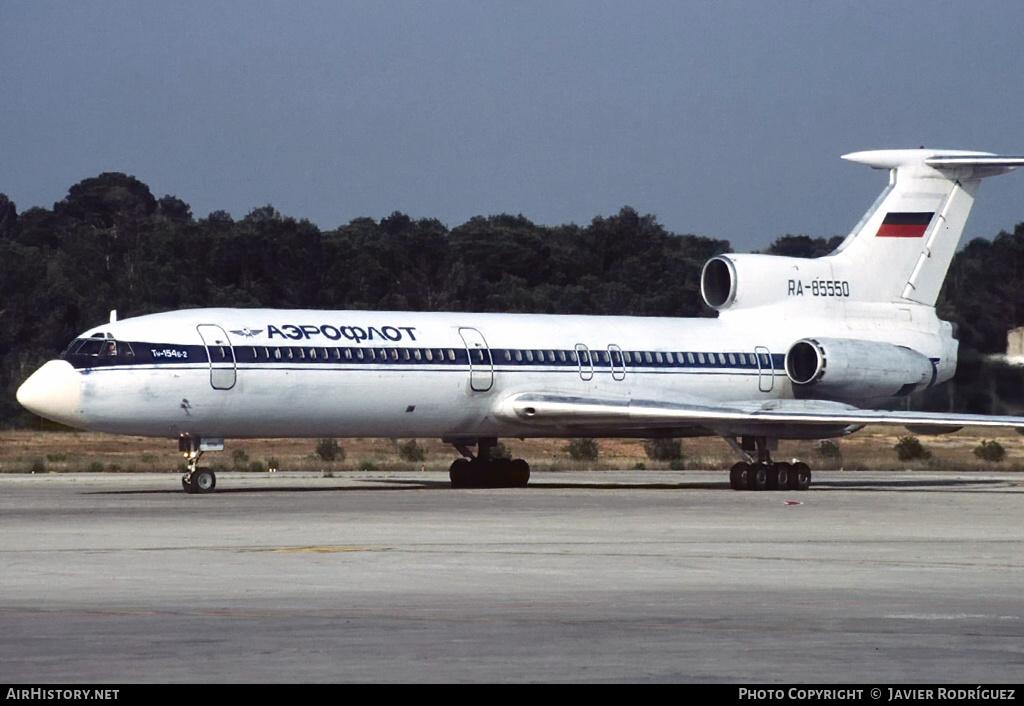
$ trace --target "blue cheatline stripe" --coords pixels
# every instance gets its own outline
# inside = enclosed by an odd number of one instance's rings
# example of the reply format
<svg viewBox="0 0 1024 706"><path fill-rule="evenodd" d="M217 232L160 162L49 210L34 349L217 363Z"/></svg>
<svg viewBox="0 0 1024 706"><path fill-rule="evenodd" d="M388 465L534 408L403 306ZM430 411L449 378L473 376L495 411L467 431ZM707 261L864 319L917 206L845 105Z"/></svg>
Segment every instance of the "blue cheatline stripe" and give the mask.
<svg viewBox="0 0 1024 706"><path fill-rule="evenodd" d="M532 368L584 370L656 372L660 370L721 371L741 371L756 373L760 370L782 371L785 355L730 351L716 352L699 351L683 352L621 350L613 353L603 349L580 351L573 349L489 349L394 347L257 346L252 345L212 346L209 350L201 345L116 341L112 348L94 354L77 352L74 343L62 357L77 368L102 368L130 366L167 367L194 364L235 364L252 370L265 365L298 365L307 368L323 365L354 367L369 365L384 367L391 365L445 367L492 366L500 370Z"/></svg>

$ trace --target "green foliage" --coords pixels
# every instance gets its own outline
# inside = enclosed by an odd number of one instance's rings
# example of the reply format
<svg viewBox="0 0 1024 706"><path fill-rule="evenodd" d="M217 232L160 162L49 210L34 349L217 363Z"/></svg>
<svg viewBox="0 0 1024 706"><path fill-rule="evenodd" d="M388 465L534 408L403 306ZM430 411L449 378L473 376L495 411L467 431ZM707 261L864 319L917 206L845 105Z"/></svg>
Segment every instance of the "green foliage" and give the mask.
<svg viewBox="0 0 1024 706"><path fill-rule="evenodd" d="M997 463L1003 460L1006 454L1005 449L996 440L983 440L973 451L974 455L980 459L988 462Z"/></svg>
<svg viewBox="0 0 1024 706"><path fill-rule="evenodd" d="M417 443L415 439L412 439L398 446L399 455L402 460L409 462L418 462L423 461L426 457L426 451Z"/></svg>
<svg viewBox="0 0 1024 706"><path fill-rule="evenodd" d="M834 236L828 239L820 237L815 238L805 235L786 235L775 240L767 250L766 254L781 256L805 258L815 258L827 255L835 250L843 242L844 236Z"/></svg>
<svg viewBox="0 0 1024 706"><path fill-rule="evenodd" d="M316 455L322 460L328 462L343 461L345 457L345 451L334 438L323 438L318 440L315 450Z"/></svg>
<svg viewBox="0 0 1024 706"><path fill-rule="evenodd" d="M232 460L234 469L240 471L245 470L247 466L249 458L247 453L242 449L234 449L232 452Z"/></svg>
<svg viewBox="0 0 1024 706"><path fill-rule="evenodd" d="M643 444L645 452L648 458L658 461L676 461L682 459L682 447L681 442L677 439L660 438L645 440Z"/></svg>
<svg viewBox="0 0 1024 706"><path fill-rule="evenodd" d="M565 449L574 461L593 461L597 459L599 455L599 447L596 441L590 438L576 438L570 440Z"/></svg>
<svg viewBox="0 0 1024 706"><path fill-rule="evenodd" d="M829 459L840 459L842 456L840 445L836 442L830 439L822 439L814 445L815 452L819 457Z"/></svg>
<svg viewBox="0 0 1024 706"><path fill-rule="evenodd" d="M905 462L915 460L925 460L931 457L931 453L927 451L916 437L910 436L905 437L900 437L896 445L894 446L898 459Z"/></svg>

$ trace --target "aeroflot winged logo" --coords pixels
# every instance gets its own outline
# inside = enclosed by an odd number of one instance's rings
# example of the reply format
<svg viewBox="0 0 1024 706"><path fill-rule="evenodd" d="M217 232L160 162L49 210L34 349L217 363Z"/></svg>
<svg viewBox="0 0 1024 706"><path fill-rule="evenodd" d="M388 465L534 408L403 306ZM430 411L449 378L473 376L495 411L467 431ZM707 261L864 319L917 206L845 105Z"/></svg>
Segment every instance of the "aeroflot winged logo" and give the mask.
<svg viewBox="0 0 1024 706"><path fill-rule="evenodd" d="M230 333L248 338L253 338L262 333L262 329L258 329L254 330L247 327L245 327L239 330L231 330Z"/></svg>
<svg viewBox="0 0 1024 706"><path fill-rule="evenodd" d="M934 212L888 212L875 237L922 237L932 219Z"/></svg>

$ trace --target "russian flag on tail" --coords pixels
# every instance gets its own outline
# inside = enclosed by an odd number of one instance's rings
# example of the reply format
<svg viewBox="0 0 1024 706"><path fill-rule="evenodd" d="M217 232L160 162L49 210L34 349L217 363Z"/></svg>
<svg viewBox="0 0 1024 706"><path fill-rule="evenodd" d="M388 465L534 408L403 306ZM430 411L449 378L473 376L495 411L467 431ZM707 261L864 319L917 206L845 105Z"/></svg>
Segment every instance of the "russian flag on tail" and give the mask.
<svg viewBox="0 0 1024 706"><path fill-rule="evenodd" d="M886 216L875 237L919 237L923 236L935 212L889 212Z"/></svg>

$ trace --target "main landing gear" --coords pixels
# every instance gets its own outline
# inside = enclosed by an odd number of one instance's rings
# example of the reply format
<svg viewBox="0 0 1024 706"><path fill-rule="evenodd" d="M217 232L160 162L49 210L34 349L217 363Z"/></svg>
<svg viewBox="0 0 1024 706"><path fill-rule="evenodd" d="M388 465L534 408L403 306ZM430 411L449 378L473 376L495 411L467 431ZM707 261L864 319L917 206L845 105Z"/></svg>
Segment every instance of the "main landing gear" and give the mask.
<svg viewBox="0 0 1024 706"><path fill-rule="evenodd" d="M187 470L181 479L183 490L190 494L202 494L212 492L216 486L216 475L210 468L198 466L199 459L203 453L199 446L200 439L187 435L181 435L179 439L179 449L184 455L187 461Z"/></svg>
<svg viewBox="0 0 1024 706"><path fill-rule="evenodd" d="M498 439L491 437L477 439L477 453L475 457L464 443L454 441L450 442L467 458L456 459L451 465L449 474L452 488L489 488L526 487L530 477L529 463L521 459L494 458L491 454Z"/></svg>
<svg viewBox="0 0 1024 706"><path fill-rule="evenodd" d="M742 461L733 465L730 471L730 485L733 490L807 490L811 483L811 471L808 465L802 462L793 463L773 462L770 458L770 448L774 446L774 440L770 440L765 437L743 437L741 451L751 462ZM756 462L750 452L756 452ZM729 440L732 445L736 446L734 440Z"/></svg>

